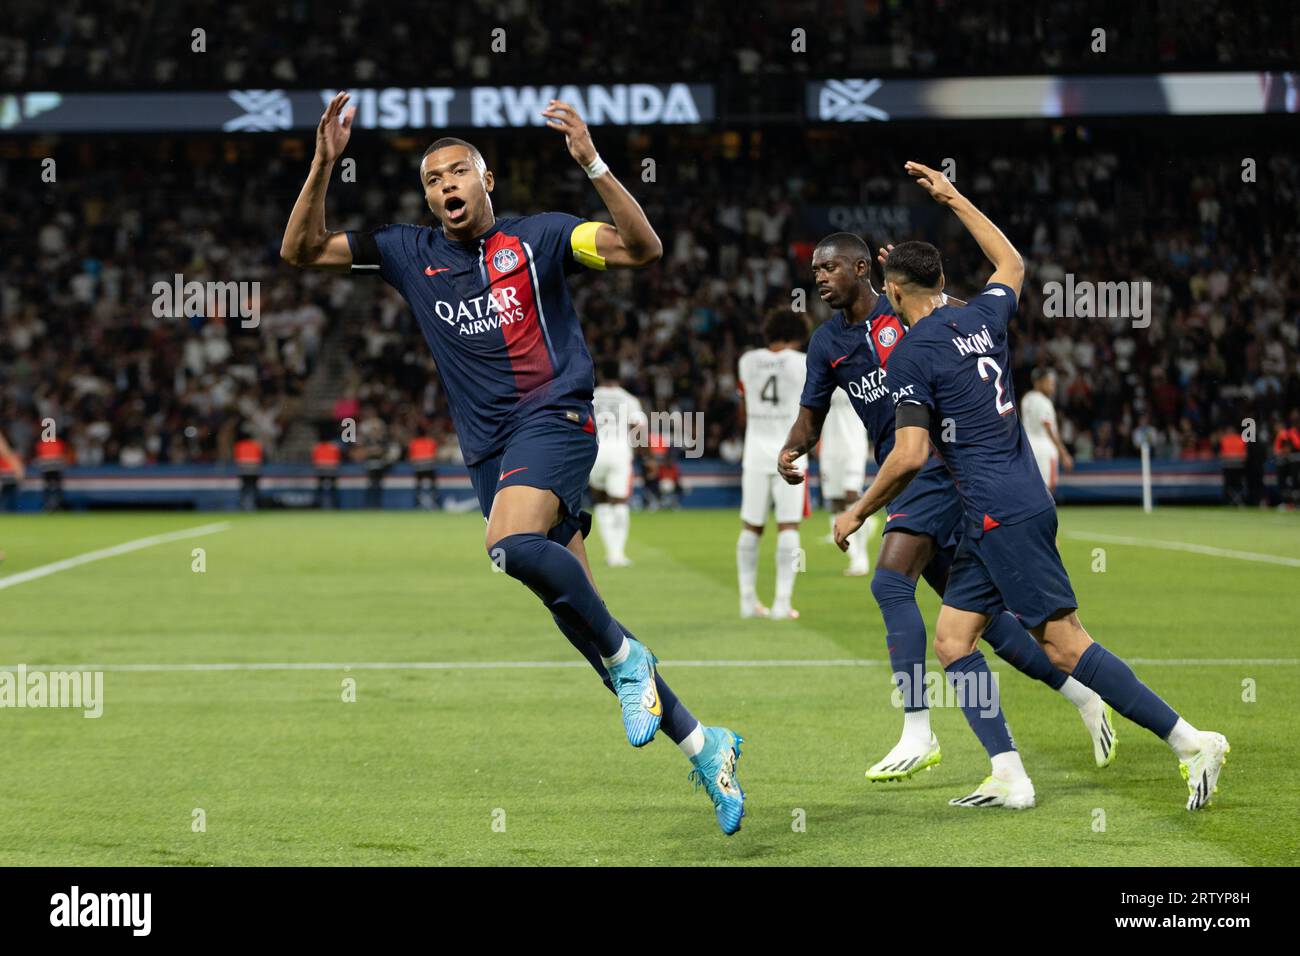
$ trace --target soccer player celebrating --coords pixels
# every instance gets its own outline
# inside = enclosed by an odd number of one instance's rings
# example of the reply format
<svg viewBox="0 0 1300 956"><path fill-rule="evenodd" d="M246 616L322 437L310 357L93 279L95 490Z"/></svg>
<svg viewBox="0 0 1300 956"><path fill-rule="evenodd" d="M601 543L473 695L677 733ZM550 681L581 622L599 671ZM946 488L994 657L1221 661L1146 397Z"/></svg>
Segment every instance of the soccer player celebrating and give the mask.
<svg viewBox="0 0 1300 956"><path fill-rule="evenodd" d="M600 380L593 392L593 404L599 447L589 480L594 504L595 522L606 550L606 563L611 567L627 567L632 563L625 554L630 524L630 500L633 482L633 449L631 443L632 430L646 427L647 420L639 400L620 385L617 360L602 362Z"/></svg>
<svg viewBox="0 0 1300 956"><path fill-rule="evenodd" d="M1068 471L1073 470L1073 460L1059 436L1056 413L1053 402L1057 384L1055 372L1051 368L1039 367L1032 372L1032 387L1022 400L1020 413L1032 453L1049 492L1055 495L1058 470L1058 465Z"/></svg>
<svg viewBox="0 0 1300 956"><path fill-rule="evenodd" d="M745 431L742 470L741 530L736 547L741 618L768 617L774 620L796 620L800 613L791 606L800 543L799 525L806 513L807 492L779 481L776 463L781 444L798 413L798 397L804 386L805 356L800 349L807 337L807 319L786 309L773 308L763 324L766 347L745 352L738 361L738 381L744 401ZM757 600L756 589L759 542L770 510L774 510L777 524L775 597L770 611Z"/></svg>
<svg viewBox="0 0 1300 956"><path fill-rule="evenodd" d="M823 501L830 512L831 532L825 540L834 543L834 521L850 502L856 501L863 491L866 463L869 452L867 436L846 391L837 387L832 393L830 404L822 430L819 453L820 484ZM849 566L843 573L847 576L866 576L870 573L867 538L874 533L876 520L873 516L866 528L848 539Z"/></svg>
<svg viewBox="0 0 1300 956"><path fill-rule="evenodd" d="M429 146L418 172L427 204L440 226L388 225L370 232L328 231L323 201L333 167L350 137L355 108L344 110L349 94L339 92L321 116L312 168L292 211L280 255L294 266L379 274L405 297L437 362L471 480L487 523L486 549L498 567L536 593L558 626L618 697L628 741L637 748L649 743L661 726L693 763L691 777L706 788L724 834L739 830L745 798L734 771L742 739L724 727L702 727L657 673L655 656L612 617L595 588L583 541L591 519L579 509L597 451L592 404L594 369L567 289L566 274L581 268L641 268L658 260L663 247L641 208L597 154L587 127L574 107L552 100L542 114L551 128L563 133L571 156L586 171L613 220L612 226L555 213L497 220L490 200L495 181L477 148L464 141L445 137Z"/></svg>
<svg viewBox="0 0 1300 956"><path fill-rule="evenodd" d="M813 251L812 270L820 295L836 312L814 332L808 348L807 377L799 414L782 450L778 467L786 481L797 484L805 480L796 461L818 441L833 391L837 386L847 392L868 434L879 464L885 461L895 441L895 416L886 369L906 330L889 303L870 284L870 250L862 239L850 233L837 233L824 238ZM941 761L941 750L930 725L925 682L926 628L914 594L920 576L942 597L961 520L961 503L951 478L937 458L928 458L912 486L890 503L871 588L885 623L888 653L904 707L904 728L896 746L865 773L872 782L902 780ZM985 637L1001 657L1016 668L1062 692L1077 707L1093 741L1095 762L1104 768L1114 759L1115 741L1106 707L1096 695L1059 672L1011 614L994 614ZM984 658L979 654L944 662L952 683L985 690L962 701L964 714L991 757L999 754L998 763L1018 761L1000 707L990 706L995 686ZM1032 792L1011 795L979 805L1032 806ZM837 520L837 541L843 549L850 534L838 532L843 516ZM882 261L891 253L881 249Z"/></svg>
<svg viewBox="0 0 1300 956"><path fill-rule="evenodd" d="M890 358L888 386L897 407L895 442L870 488L837 524L837 539L851 533L869 515L906 492L930 462L932 441L957 484L965 511L963 533L950 572L936 629L935 651L947 668L978 655L977 641L1007 606L1044 647L1053 665L1092 689L1122 714L1166 741L1177 755L1188 789L1187 810L1197 810L1209 804L1230 746L1222 734L1196 730L1135 676L1130 667L1091 638L1078 619L1077 602L1056 546L1057 515L1018 418L1009 373L1008 323L1015 313L1024 275L1023 260L1001 231L938 171L910 161L905 169L931 197L954 212L995 268L991 279L970 304L955 306L945 301L942 260L936 247L918 241L893 248L884 264L886 295L909 331ZM1033 792L1020 761L995 759L993 773L964 803Z"/></svg>

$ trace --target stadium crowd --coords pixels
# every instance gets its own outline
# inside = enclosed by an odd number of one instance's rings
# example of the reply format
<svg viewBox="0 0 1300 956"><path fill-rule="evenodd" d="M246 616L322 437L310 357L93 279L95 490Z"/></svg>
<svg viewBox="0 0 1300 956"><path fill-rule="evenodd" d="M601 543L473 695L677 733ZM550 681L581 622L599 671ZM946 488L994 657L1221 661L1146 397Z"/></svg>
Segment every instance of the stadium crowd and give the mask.
<svg viewBox="0 0 1300 956"><path fill-rule="evenodd" d="M294 271L278 261L279 237L310 153L303 140L245 137L68 144L57 186L17 189L18 162L0 163L0 187L10 199L0 213L0 431L27 457L45 422L53 420L78 464L229 461L237 438L252 435L275 460L288 427L309 414L302 393L323 348L346 359L333 414L308 422L324 434L337 433L339 417L357 417L364 442L395 458L414 435L431 434L442 462L457 461L455 437L433 363L404 302L380 280ZM1211 148L1152 165L1141 139L1124 133L1103 144L1077 140L1012 150L978 138L957 146L957 184L1017 241L1030 266L1013 343L1017 392L1024 395L1034 366L1056 367L1062 436L1079 461L1133 456L1145 438L1158 458L1211 458L1252 418L1259 441L1271 443L1289 421L1300 429L1300 291L1294 266L1300 217L1300 162L1281 150L1258 157L1258 182L1243 182L1240 160ZM651 270L578 276L573 293L595 359L618 358L625 385L654 410L704 413L707 453L736 461L741 447L735 372L738 355L759 341L760 315L803 289L815 324L826 317L807 268L813 242L830 230L828 208L917 218L944 249L950 290L968 294L986 270L975 247L945 218L924 220L927 199L894 171L905 157L892 148L865 161L861 131L783 135L662 133L658 139L628 136L622 157L612 132L601 135L614 168L635 171L641 154L685 157L661 163L658 183L633 183L666 245L663 261ZM515 140L485 140L499 215L553 208L597 216L597 198L555 138L539 130L519 149ZM328 204L333 228L371 227L390 221L428 221L415 175L420 143L370 138L353 141L360 182L332 186ZM159 317L150 290L179 272L188 280L258 282L259 325L244 329L237 317ZM1048 317L1045 288L1069 276L1077 282L1150 282L1150 327L1134 327L1134 318ZM902 239L898 233L868 229L872 243Z"/></svg>
<svg viewBox="0 0 1300 956"><path fill-rule="evenodd" d="M478 0L452 5L378 5L372 0L299 0L285 5L249 2L167 4L143 0L70 0L54 8L29 0L15 0L0 23L0 85L14 89L277 87L314 83L423 86L481 82L538 83L539 64L564 66L559 80L588 76L631 81L726 76L735 78L802 73L836 76L861 71L915 74L1215 69L1249 60L1255 69L1292 68L1300 39L1300 21L1285 0L1257 4L1248 16L1214 0L1140 4L1091 0L1052 0L1046 3L914 4L899 0L788 0L775 9L733 4L677 4L662 0L547 0ZM1094 50L1094 29L1107 30L1105 52ZM494 29L504 29L505 51L493 52ZM796 53L796 30L803 30L804 50ZM203 52L195 51L197 29L203 30Z"/></svg>

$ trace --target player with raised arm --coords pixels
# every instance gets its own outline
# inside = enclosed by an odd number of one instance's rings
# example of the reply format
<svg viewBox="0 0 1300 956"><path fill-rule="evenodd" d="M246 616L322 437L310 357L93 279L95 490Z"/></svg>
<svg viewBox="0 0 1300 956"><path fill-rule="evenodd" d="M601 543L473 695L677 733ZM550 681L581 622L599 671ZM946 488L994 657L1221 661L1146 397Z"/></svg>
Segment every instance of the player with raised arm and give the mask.
<svg viewBox="0 0 1300 956"><path fill-rule="evenodd" d="M801 348L807 338L808 328L806 317L776 306L768 314L763 327L765 347L746 351L738 361L738 384L743 397L745 428L742 473L741 529L736 547L741 617L792 621L800 616L791 603L800 546L799 526L807 511L807 489L793 488L779 479L776 463L781 444L798 412L798 399L804 385L805 361ZM773 511L777 525L775 595L770 611L757 600L756 587L759 545L769 511Z"/></svg>
<svg viewBox="0 0 1300 956"><path fill-rule="evenodd" d="M399 291L408 303L436 360L460 443L487 526L485 549L499 568L534 591L552 615L554 622L617 695L628 740L636 748L649 743L661 726L692 762L691 778L706 788L724 834L740 829L745 796L734 773L742 739L726 728L701 726L658 674L655 656L612 617L595 588L583 542L591 520L579 507L597 451L592 405L594 370L568 290L566 275L582 268L642 268L658 260L663 247L641 208L597 154L587 127L573 107L553 99L542 113L549 127L564 133L570 155L585 170L609 212L612 225L555 213L497 220L490 200L495 180L477 148L462 140L442 138L426 149L418 171L427 204L440 226L387 225L370 232L339 232L326 229L324 199L331 172L350 135L355 108L345 110L349 94L339 93L327 107L318 126L315 158L286 228L280 255L294 266L378 274Z"/></svg>
<svg viewBox="0 0 1300 956"><path fill-rule="evenodd" d="M888 302L870 284L870 250L860 236L838 232L823 239L814 250L811 269L821 298L836 312L814 332L807 351L807 378L798 418L788 436L778 464L783 477L793 484L805 480L797 459L816 444L835 388L846 391L867 433L878 463L883 462L894 444L895 409L889 395L887 366L906 331ZM912 488L891 502L870 588L885 622L887 648L904 709L904 727L897 745L865 773L872 782L901 780L939 762L942 753L930 726L925 677L926 627L915 597L920 576L942 596L961 519L961 504L951 479L937 458L931 458ZM1032 678L1045 681L1075 703L1092 738L1096 763L1105 767L1114 757L1114 739L1106 709L1096 695L1057 672L1040 648L1010 614L994 618L986 638L1002 658ZM964 712L991 755L1007 751L1010 738L999 708L985 707L972 698ZM986 691L994 689L986 664L981 656L959 662L948 675L955 682L983 681Z"/></svg>
<svg viewBox="0 0 1300 956"><path fill-rule="evenodd" d="M1209 804L1230 746L1222 734L1198 731L1136 677L1129 666L1090 637L1078 618L1077 601L1055 544L1058 517L1018 417L1009 372L1008 324L1015 313L1024 276L1023 260L1002 232L938 171L911 161L904 168L935 201L953 211L994 267L993 276L969 305L955 306L945 302L942 260L935 246L914 241L894 247L885 263L885 294L909 330L890 360L889 387L897 408L894 446L869 489L837 525L837 538L852 532L869 515L906 492L930 462L932 442L957 483L964 509L964 526L936 627L935 650L945 667L978 654L977 644L990 622L1008 607L1041 643L1053 665L1095 691L1113 708L1167 742L1177 756L1188 787L1187 810L1197 810ZM993 772L972 795L952 802L965 805L1033 790L1019 761L995 762Z"/></svg>
<svg viewBox="0 0 1300 956"><path fill-rule="evenodd" d="M618 361L608 360L602 363L598 382L593 392L593 404L599 447L589 480L594 505L595 523L606 551L606 563L611 567L626 567L632 564L625 553L630 527L630 500L632 491L634 454L631 442L633 434L646 428L647 420L640 401L620 384Z"/></svg>
<svg viewBox="0 0 1300 956"><path fill-rule="evenodd" d="M1060 437L1053 397L1056 393L1057 381L1055 372L1048 367L1034 368L1031 378L1033 388L1022 399L1020 413L1029 443L1041 475L1050 493L1055 494L1058 475L1058 466L1067 471L1073 470L1073 460Z"/></svg>

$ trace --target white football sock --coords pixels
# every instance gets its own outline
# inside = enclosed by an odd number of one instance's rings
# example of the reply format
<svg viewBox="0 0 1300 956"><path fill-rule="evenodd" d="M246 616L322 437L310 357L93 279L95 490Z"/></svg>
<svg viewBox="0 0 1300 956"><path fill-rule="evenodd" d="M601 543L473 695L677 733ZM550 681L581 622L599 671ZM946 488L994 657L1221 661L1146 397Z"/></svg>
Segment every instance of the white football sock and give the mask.
<svg viewBox="0 0 1300 956"><path fill-rule="evenodd" d="M1094 691L1082 684L1071 676L1067 676L1065 682L1059 690L1066 698L1078 708L1082 708L1091 703L1096 695Z"/></svg>
<svg viewBox="0 0 1300 956"><path fill-rule="evenodd" d="M930 720L930 711L926 709L904 712L904 726L900 741L905 741L928 744L932 736Z"/></svg>
<svg viewBox="0 0 1300 956"><path fill-rule="evenodd" d="M613 506L608 503L599 503L594 506L594 518L607 558L614 555Z"/></svg>
<svg viewBox="0 0 1300 956"><path fill-rule="evenodd" d="M785 530L778 533L776 547L776 587L773 608L784 611L790 608L796 572L795 563L800 545L800 536L798 530Z"/></svg>
<svg viewBox="0 0 1300 956"><path fill-rule="evenodd" d="M1175 725L1166 740L1181 760L1189 759L1200 750L1199 731L1179 716Z"/></svg>
<svg viewBox="0 0 1300 956"><path fill-rule="evenodd" d="M678 745L686 757L691 758L695 757L702 751L705 744L705 738L702 725L698 721L695 727Z"/></svg>
<svg viewBox="0 0 1300 956"><path fill-rule="evenodd" d="M992 756L992 776L1007 783L1027 776L1020 756L1017 751L1013 750Z"/></svg>
<svg viewBox="0 0 1300 956"><path fill-rule="evenodd" d="M747 610L756 602L756 583L760 535L747 528L741 528L736 550L741 606Z"/></svg>
<svg viewBox="0 0 1300 956"><path fill-rule="evenodd" d="M624 636L619 648L612 657L601 657L603 663L607 669L613 666L619 665L626 661L630 653L630 645L626 636Z"/></svg>
<svg viewBox="0 0 1300 956"><path fill-rule="evenodd" d="M612 514L612 523L614 539L614 553L617 560L622 560L626 558L626 545L628 537L630 524L630 508L628 504L611 504Z"/></svg>

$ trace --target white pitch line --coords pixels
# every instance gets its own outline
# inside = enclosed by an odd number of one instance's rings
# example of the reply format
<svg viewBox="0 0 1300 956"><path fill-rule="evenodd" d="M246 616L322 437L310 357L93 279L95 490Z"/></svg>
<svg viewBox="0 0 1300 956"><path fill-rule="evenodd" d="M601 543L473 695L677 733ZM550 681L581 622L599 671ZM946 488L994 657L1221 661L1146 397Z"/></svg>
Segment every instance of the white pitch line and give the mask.
<svg viewBox="0 0 1300 956"><path fill-rule="evenodd" d="M82 554L0 578L0 590L96 561L185 538L197 537L224 531L231 527L230 522L220 522L151 536Z"/></svg>
<svg viewBox="0 0 1300 956"><path fill-rule="evenodd" d="M440 661L390 662L235 662L205 663L47 664L0 665L0 671L12 671L22 665L29 671L179 672L403 670L479 670L588 668L586 661L492 661L470 662ZM663 660L659 665L670 668L738 668L823 667L889 667L889 661L876 659L772 659L768 660ZM1300 666L1300 658L1126 658L1129 664L1142 666Z"/></svg>
<svg viewBox="0 0 1300 956"><path fill-rule="evenodd" d="M1150 539L1106 534L1095 534L1067 531L1066 537L1078 540L1129 545L1159 549L1185 552L1293 567L1300 567L1300 559L1276 555L1220 548L1183 542Z"/></svg>

